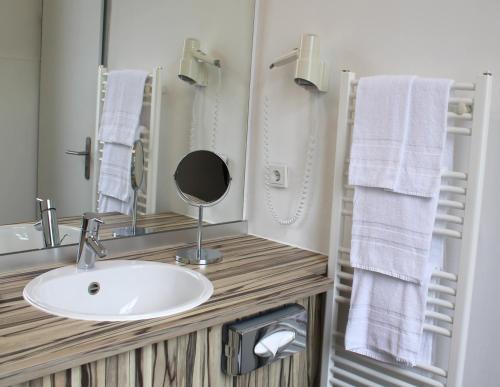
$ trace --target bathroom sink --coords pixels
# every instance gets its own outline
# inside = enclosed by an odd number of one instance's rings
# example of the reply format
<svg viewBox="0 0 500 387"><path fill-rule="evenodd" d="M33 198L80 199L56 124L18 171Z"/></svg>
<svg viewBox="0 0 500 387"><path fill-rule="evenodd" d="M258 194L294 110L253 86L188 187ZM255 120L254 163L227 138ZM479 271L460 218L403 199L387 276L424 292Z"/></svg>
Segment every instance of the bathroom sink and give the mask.
<svg viewBox="0 0 500 387"><path fill-rule="evenodd" d="M52 270L37 277L27 284L23 293L24 299L37 308L54 315L71 318L96 321L125 321L146 319L167 316L193 309L209 299L213 292L213 286L205 276L192 270L170 264L144 261L122 260L98 261L93 269L87 271L79 270L73 265Z"/></svg>
<svg viewBox="0 0 500 387"><path fill-rule="evenodd" d="M43 236L42 231L37 230L33 224L25 223L27 224L20 224L0 226L0 254L10 253L11 252L29 250L44 248ZM59 225L59 233L61 238L66 235L62 241L62 245L78 243L80 234L80 229L78 228L64 225Z"/></svg>

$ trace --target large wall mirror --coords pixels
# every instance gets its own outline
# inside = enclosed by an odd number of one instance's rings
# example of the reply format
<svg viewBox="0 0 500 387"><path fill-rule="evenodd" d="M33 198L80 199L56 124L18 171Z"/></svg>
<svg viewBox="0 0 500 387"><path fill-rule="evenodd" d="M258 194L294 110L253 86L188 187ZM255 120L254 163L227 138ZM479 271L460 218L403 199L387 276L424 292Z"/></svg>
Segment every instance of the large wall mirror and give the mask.
<svg viewBox="0 0 500 387"><path fill-rule="evenodd" d="M137 214L137 228L149 233L196 227L197 213L178 196L173 176L179 161L190 151L201 149L213 151L226 161L232 177L231 189L221 205L206 210L204 219L208 224L242 220L249 91L254 13L254 0L146 0L139 2L131 0L0 0L0 255L77 242L81 215L87 211L101 212L105 224L101 238L127 236L115 231L126 229ZM99 187L101 167L106 164L106 142L100 142L99 128L109 96L106 87L116 81L116 73L124 70L147 71L137 138L130 147L130 177L127 181L131 201L124 206L104 205ZM51 244L44 239L44 222L39 223L43 211L50 213L49 221L58 223L59 238Z"/></svg>

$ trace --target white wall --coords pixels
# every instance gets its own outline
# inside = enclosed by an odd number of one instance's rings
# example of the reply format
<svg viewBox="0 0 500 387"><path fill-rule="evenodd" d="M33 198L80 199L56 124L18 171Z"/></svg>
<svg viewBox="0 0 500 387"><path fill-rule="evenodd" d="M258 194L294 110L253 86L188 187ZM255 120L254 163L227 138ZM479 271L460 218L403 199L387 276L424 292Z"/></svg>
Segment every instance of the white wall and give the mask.
<svg viewBox="0 0 500 387"><path fill-rule="evenodd" d="M38 161L38 195L43 198L49 198L55 201L58 216L75 216L91 210L93 206L91 197L92 179L86 180L84 174L84 157L64 154L67 149L80 151L84 150L86 136L94 136L97 84L97 68L100 63L103 0L43 0L42 44L40 78L40 99Z"/></svg>
<svg viewBox="0 0 500 387"><path fill-rule="evenodd" d="M41 0L1 0L0 5L0 180L0 224L10 223L34 219L35 215L37 140L40 52L41 26Z"/></svg>
<svg viewBox="0 0 500 387"><path fill-rule="evenodd" d="M192 36L201 40L201 49L222 60L222 91L220 100L217 151L229 157L233 181L228 195L221 204L206 211L207 219L219 221L242 219L247 117L253 25L253 0L218 0L209 2L201 0L180 1L152 0L142 1L140 6L133 0L111 1L108 54L108 67L112 69L135 68L150 69L161 64L165 69L163 83L163 103L161 116L159 171L159 209L186 212L186 207L176 193L173 175L178 162L189 150L189 136L194 89L177 77L184 39ZM214 87L217 79L216 70L212 68L206 108L207 116L212 113ZM205 124L210 128L210 121Z"/></svg>
<svg viewBox="0 0 500 387"><path fill-rule="evenodd" d="M399 1L395 0L365 1L314 0L306 2L295 0L261 0L258 18L259 28L256 44L256 72L254 82L253 122L249 149L248 215L250 232L262 236L326 253L328 249L332 164L334 149L332 136L335 129L340 69L349 69L361 76L384 73L413 73L426 76L447 77L463 81L474 81L476 75L488 70L497 75L494 91L480 247L469 343L465 386L495 386L500 378L500 336L497 332L500 321L500 309L493 300L499 292L500 263L499 254L500 205L497 198L500 187L500 180L497 175L500 160L500 50L498 46L500 2L492 0ZM304 93L291 82L293 67L271 73L266 68L275 55L297 46L302 32L318 33L322 39L322 56L332 64L331 91L322 99L324 125L317 154L318 162L312 186L309 210L301 222L290 227L276 225L265 207L262 132L262 96L267 93L276 106L274 116L271 121L273 160L290 164L292 170L292 188L282 192L275 192L275 199L284 215L292 206L297 185L297 178L302 172L306 128L303 123L305 98Z"/></svg>

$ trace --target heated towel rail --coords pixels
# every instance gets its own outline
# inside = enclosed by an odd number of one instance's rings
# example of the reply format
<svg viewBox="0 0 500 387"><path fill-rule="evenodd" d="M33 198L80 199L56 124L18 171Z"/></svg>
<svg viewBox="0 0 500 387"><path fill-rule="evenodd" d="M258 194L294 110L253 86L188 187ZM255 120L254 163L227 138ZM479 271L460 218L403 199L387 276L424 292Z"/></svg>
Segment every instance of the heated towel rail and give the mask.
<svg viewBox="0 0 500 387"><path fill-rule="evenodd" d="M455 243L447 251L444 270L433 272L427 301L428 307L424 329L436 335L434 342L439 346L435 364L418 364L413 368L401 368L345 351L343 341L348 310L353 276L349 260L353 188L346 183L349 159L350 135L354 119L354 108L358 81L353 72L343 71L341 75L334 172L331 227L328 275L334 279L333 289L328 293L326 311L322 363L321 386L432 386L437 387L462 385L474 278L477 255L480 215L487 145L492 76L489 72L479 76L475 83L453 83L448 114L449 121L447 133L464 137L465 143L455 145L455 153L468 149L468 161L463 171L447 170L442 172L441 192L447 193L446 200L439 200L437 220L446 225L434 229L435 234L448 237L447 243Z"/></svg>
<svg viewBox="0 0 500 387"><path fill-rule="evenodd" d="M157 191L158 169L159 137L159 131L160 113L162 93L161 90L161 76L163 68L159 66L153 69L148 75L145 85L142 115L148 119L142 120L143 125L146 121L145 129L141 134L140 138L143 143L145 160L145 171L143 187L138 192L137 214L143 215L148 214L152 214L157 212ZM101 65L98 69L97 102L95 131L93 155L96 155L93 161L93 172L92 201L97 211L99 198L98 191L99 170L102 157L103 143L97 140L102 111L107 89L107 79L108 69Z"/></svg>

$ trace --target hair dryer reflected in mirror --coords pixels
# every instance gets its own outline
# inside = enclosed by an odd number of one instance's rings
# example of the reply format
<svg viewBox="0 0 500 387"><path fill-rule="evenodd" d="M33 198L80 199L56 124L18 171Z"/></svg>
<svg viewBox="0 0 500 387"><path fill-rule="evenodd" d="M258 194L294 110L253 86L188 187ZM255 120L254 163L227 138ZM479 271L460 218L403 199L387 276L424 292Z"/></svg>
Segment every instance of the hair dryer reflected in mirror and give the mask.
<svg viewBox="0 0 500 387"><path fill-rule="evenodd" d="M178 76L180 79L192 85L201 86L208 86L208 71L207 66L211 65L221 69L221 63L220 59L215 58L203 52L200 48L200 40L193 38L187 38L184 43L183 54L180 62L180 66Z"/></svg>

